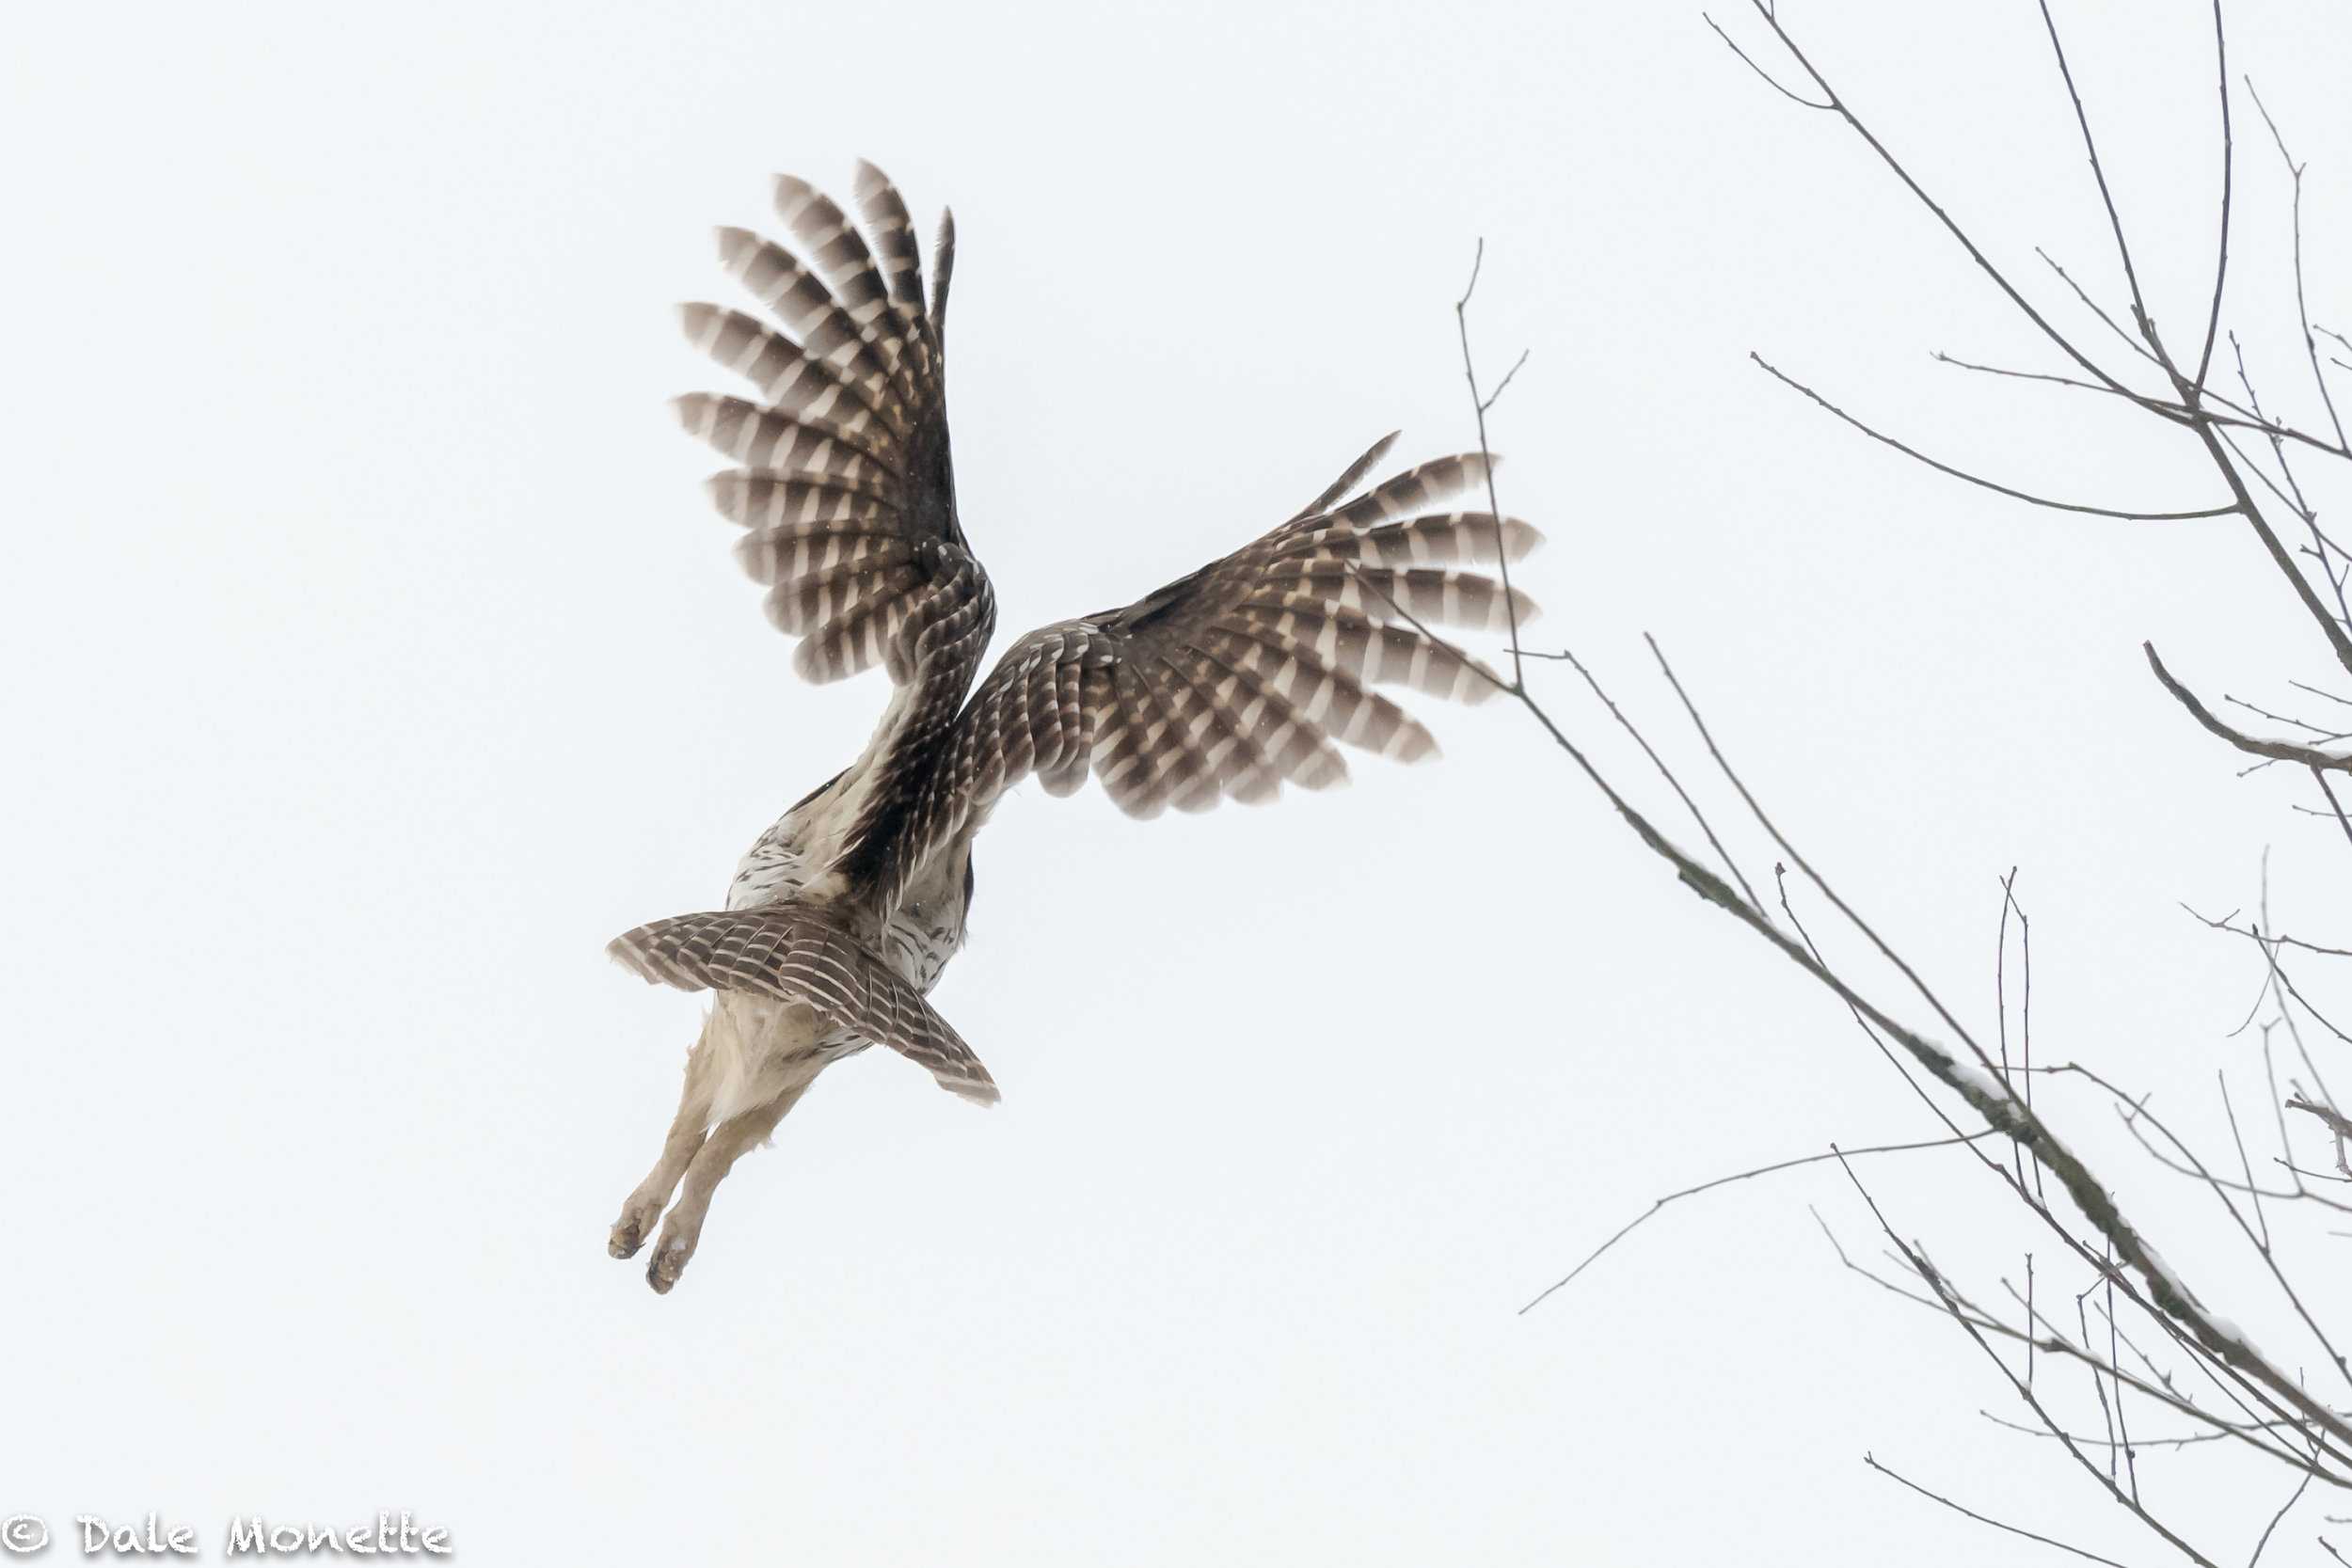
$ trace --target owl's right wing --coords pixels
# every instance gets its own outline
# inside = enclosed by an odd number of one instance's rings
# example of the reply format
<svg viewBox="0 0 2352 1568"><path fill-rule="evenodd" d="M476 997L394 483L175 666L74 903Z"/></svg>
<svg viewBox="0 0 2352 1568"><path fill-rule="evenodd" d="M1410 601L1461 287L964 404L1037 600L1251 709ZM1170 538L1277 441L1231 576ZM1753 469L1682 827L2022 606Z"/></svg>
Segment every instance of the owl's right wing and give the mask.
<svg viewBox="0 0 2352 1568"><path fill-rule="evenodd" d="M1168 806L1200 812L1225 797L1251 802L1273 800L1285 781L1317 790L1347 778L1335 741L1410 762L1435 753L1435 742L1421 722L1369 687L1396 682L1435 696L1477 704L1501 687L1490 671L1421 628L1441 626L1491 633L1528 624L1539 611L1524 594L1456 566L1521 559L1542 540L1534 527L1485 512L1423 510L1485 483L1487 460L1474 454L1439 459L1403 472L1347 500L1394 439L1391 436L1366 452L1304 511L1245 547L1123 608L1043 627L1014 644L971 697L924 777L837 862L851 880L893 901L924 861L985 815L1001 793L1034 772L1050 795L1073 793L1090 770L1123 812L1147 818Z"/></svg>

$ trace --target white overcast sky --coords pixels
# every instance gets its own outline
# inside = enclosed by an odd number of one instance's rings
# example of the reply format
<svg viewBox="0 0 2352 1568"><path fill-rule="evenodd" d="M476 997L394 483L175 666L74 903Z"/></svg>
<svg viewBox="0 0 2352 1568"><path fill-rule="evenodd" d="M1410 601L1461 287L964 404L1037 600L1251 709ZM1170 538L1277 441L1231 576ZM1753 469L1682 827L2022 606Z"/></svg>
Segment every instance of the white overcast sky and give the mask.
<svg viewBox="0 0 2352 1568"><path fill-rule="evenodd" d="M480 1564L1975 1563L2019 1551L1866 1470L1861 1456L2109 1551L2137 1549L2110 1503L1978 1409L2015 1414L1966 1341L1840 1271L1807 1208L1868 1252L1867 1213L1829 1166L1673 1210L1532 1315L1518 1307L1659 1194L1762 1162L1935 1131L1826 996L1677 886L1517 713L1421 707L1447 755L1411 770L1358 758L1347 791L1135 825L1101 797L1014 796L979 842L972 942L934 994L1005 1091L983 1114L882 1052L836 1068L721 1192L693 1269L666 1300L603 1251L607 1225L657 1150L699 1006L611 967L601 943L638 921L715 905L749 840L864 743L882 683L801 686L695 483L719 463L675 430L665 399L725 383L676 341L674 301L734 298L708 229L763 225L771 171L843 191L859 155L960 224L950 394L963 522L998 583L1005 632L1129 600L1270 527L1389 428L1415 459L1472 443L1450 309L1485 238L1473 327L1488 370L1531 357L1494 417L1504 505L1550 535L1520 578L1548 610L1530 642L1577 647L1688 758L1639 635L1653 631L1786 827L1983 1022L2002 873L2015 865L2035 921L2037 1046L2194 1100L2253 993L2246 959L2180 912L2251 903L2265 845L2282 906L2325 913L2343 850L2192 729L2146 676L2143 638L2217 691L2323 676L2319 650L2239 531L2039 515L1905 464L1767 380L1751 349L1953 458L2095 502L2210 505L2211 480L2126 420L1932 365L1931 349L2047 367L1954 249L1853 140L1756 82L1687 5L11 7L0 10L0 1161L19 1259L1 1304L0 1511L194 1522L212 1559L231 1512L331 1523L409 1508ZM2023 272L2039 243L2104 287L2113 270L2030 5L1785 7L1890 140ZM2217 174L2205 16L2193 4L2061 7L2167 320L2200 311ZM2339 6L2247 4L2233 46L2312 170L2306 227L2323 321L2352 312L2352 27ZM1900 1225L1994 1277L2010 1267L1933 1154L1873 1171ZM2244 174L2249 298L2277 297L2284 181L2257 146ZM2180 1508L2221 1542L2276 1502L2267 1481ZM1605 718L1547 669L1561 715L1605 747Z"/></svg>

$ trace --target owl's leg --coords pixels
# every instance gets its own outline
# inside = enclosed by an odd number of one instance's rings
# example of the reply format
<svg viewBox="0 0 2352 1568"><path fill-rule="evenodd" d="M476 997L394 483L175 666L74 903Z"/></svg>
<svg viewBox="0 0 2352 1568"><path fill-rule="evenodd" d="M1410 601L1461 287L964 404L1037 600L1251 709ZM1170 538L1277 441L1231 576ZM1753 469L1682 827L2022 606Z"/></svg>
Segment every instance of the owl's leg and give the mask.
<svg viewBox="0 0 2352 1568"><path fill-rule="evenodd" d="M716 1069L707 1025L688 1057L680 1103L655 1166L626 1201L619 1219L612 1226L608 1245L610 1255L620 1259L633 1257L651 1234L683 1175L706 1140L714 1096Z"/></svg>
<svg viewBox="0 0 2352 1568"><path fill-rule="evenodd" d="M695 1251L706 1212L715 1190L740 1156L764 1141L802 1096L810 1080L804 1080L762 1105L729 1119L712 1129L686 1170L683 1188L662 1225L660 1237L646 1269L647 1282L657 1293L668 1293Z"/></svg>

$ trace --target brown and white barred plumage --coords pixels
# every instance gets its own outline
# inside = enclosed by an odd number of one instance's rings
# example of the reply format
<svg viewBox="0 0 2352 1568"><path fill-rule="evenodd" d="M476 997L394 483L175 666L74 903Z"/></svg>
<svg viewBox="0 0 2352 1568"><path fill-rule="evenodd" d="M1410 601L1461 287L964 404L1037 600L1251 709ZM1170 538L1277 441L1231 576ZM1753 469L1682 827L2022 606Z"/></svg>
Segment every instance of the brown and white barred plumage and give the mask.
<svg viewBox="0 0 2352 1568"><path fill-rule="evenodd" d="M831 1060L881 1043L924 1065L946 1088L985 1104L998 1094L980 1061L924 998L964 935L974 836L1004 792L1033 773L1049 795L1072 794L1091 771L1130 816L1274 800L1285 782L1318 790L1347 777L1336 742L1412 762L1436 752L1420 722L1371 687L1386 683L1474 704L1497 689L1489 673L1419 626L1499 632L1537 613L1527 598L1461 566L1520 559L1541 540L1528 524L1478 512L1427 510L1485 483L1481 457L1443 457L1355 493L1395 439L1380 440L1307 507L1256 541L1127 607L1045 626L1016 642L972 690L995 619L993 594L957 517L945 404L944 315L953 254L952 217L943 219L927 308L913 226L895 188L863 163L854 188L862 227L803 182L779 176L774 196L800 254L737 229L719 230L721 259L785 329L710 304L683 308L689 339L756 387L762 401L699 394L677 400L684 426L739 465L708 482L717 509L746 531L735 551L779 629L801 639L794 668L818 683L883 665L894 691L875 736L856 762L796 805L747 853L723 911L660 920L616 938L609 951L647 980L719 994L688 1065L686 1091L660 1162L613 1226L611 1251L633 1256L682 1181L646 1274L664 1291L691 1255L710 1195L737 1157L760 1141Z"/></svg>

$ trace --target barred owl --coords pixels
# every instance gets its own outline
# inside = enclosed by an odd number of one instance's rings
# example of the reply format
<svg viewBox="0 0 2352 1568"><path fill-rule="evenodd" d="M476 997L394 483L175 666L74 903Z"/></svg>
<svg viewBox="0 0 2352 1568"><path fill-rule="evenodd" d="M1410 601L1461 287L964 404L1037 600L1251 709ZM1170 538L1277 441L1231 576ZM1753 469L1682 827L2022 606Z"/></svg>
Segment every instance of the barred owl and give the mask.
<svg viewBox="0 0 2352 1568"><path fill-rule="evenodd" d="M971 550L956 504L945 401L944 330L954 248L952 215L942 217L927 304L914 230L899 195L879 170L857 166L854 221L803 181L778 177L775 202L798 253L739 229L718 230L720 258L776 324L710 304L682 309L688 338L756 389L756 398L691 395L676 404L686 428L739 465L707 482L718 511L744 530L734 549L808 680L828 683L882 664L892 686L887 707L863 755L790 808L744 856L723 910L660 920L617 937L608 951L645 980L717 994L686 1066L684 1094L659 1160L610 1231L612 1256L634 1257L662 1221L645 1277L666 1293L693 1254L712 1193L740 1155L764 1140L828 1063L880 1043L923 1065L944 1087L983 1105L998 1099L988 1070L925 997L961 942L973 884L971 841L1006 790L1033 775L1049 796L1074 792L1090 773L1130 816L1273 800L1285 783L1319 790L1347 776L1335 741L1409 762L1436 750L1424 726L1371 687L1385 682L1474 704L1497 689L1483 666L1422 628L1440 625L1492 632L1535 615L1532 602L1458 566L1522 557L1541 537L1524 522L1435 506L1484 483L1479 456L1442 457L1362 488L1395 437L1377 442L1311 503L1253 542L1128 606L1041 627L1012 645L973 689L996 618L991 582Z"/></svg>

